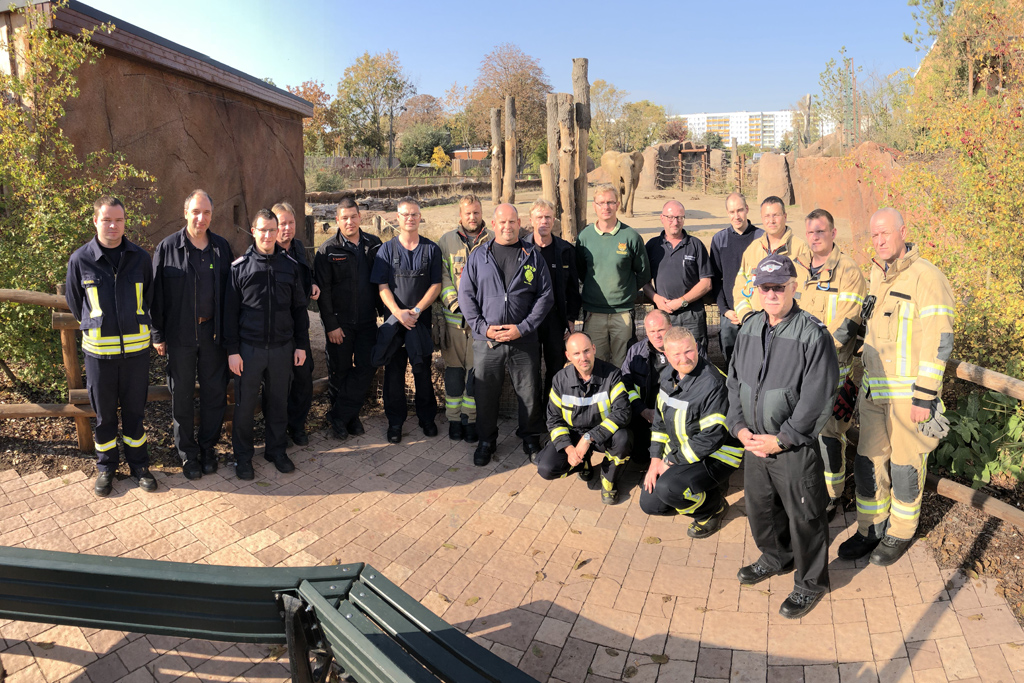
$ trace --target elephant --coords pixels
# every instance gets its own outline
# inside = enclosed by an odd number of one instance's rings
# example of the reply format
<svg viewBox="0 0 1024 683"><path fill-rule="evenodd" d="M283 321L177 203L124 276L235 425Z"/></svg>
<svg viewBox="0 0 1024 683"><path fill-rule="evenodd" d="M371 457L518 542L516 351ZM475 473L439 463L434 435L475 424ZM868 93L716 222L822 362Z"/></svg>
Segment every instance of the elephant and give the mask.
<svg viewBox="0 0 1024 683"><path fill-rule="evenodd" d="M633 209L636 191L644 164L643 152L635 151L630 153L611 151L607 151L601 157L601 166L608 178L610 183L618 188L621 198L619 212L630 217L634 216Z"/></svg>

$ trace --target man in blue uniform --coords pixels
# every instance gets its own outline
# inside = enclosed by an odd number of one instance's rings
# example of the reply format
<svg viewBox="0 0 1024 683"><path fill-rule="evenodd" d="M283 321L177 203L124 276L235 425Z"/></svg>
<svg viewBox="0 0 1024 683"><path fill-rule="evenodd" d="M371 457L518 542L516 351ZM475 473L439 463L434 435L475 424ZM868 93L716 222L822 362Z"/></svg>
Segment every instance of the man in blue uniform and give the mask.
<svg viewBox="0 0 1024 683"><path fill-rule="evenodd" d="M720 345L727 367L732 355L740 321L734 309L733 289L737 274L740 269L743 254L750 245L764 234L762 230L754 226L748 219L749 209L746 201L742 194L734 192L727 197L726 206L731 226L715 234L711 241L710 258L714 274L713 285L721 318L719 335Z"/></svg>
<svg viewBox="0 0 1024 683"><path fill-rule="evenodd" d="M186 198L184 209L186 227L161 241L154 254L153 336L153 345L159 354L167 356L167 380L171 395L174 443L183 464L183 474L187 479L194 480L217 471L218 463L214 448L220 437L226 405L226 390L229 377L226 352L223 346L223 306L230 279L231 249L226 239L210 231L213 203L205 191L197 188ZM197 440L194 420L194 394L197 381L199 385L199 423Z"/></svg>
<svg viewBox="0 0 1024 683"><path fill-rule="evenodd" d="M396 348L390 350L386 359L383 398L384 410L388 420L387 438L390 443L399 443L402 438L402 427L407 415L405 380L407 362L411 365L415 388L415 407L420 426L427 437L437 436L438 430L435 422L437 403L431 375L432 357L431 315L430 308L442 289L442 256L437 244L419 234L418 230L421 219L420 206L414 198L406 197L398 202L400 233L379 248L370 279L379 286L381 299L392 315L381 329L378 340L380 346L383 334L396 335L400 338Z"/></svg>
<svg viewBox="0 0 1024 683"><path fill-rule="evenodd" d="M151 340L150 307L153 277L151 260L146 252L125 238L125 211L123 203L115 197L103 196L94 203L94 222L98 236L71 254L66 281L66 298L70 311L80 322L90 405L96 414L95 433L98 475L94 487L96 496L108 497L119 461L117 442L119 407L121 412L121 434L132 478L143 491L153 492L158 484L148 468L147 438L143 422L148 389L149 351Z"/></svg>
<svg viewBox="0 0 1024 683"><path fill-rule="evenodd" d="M287 400L293 367L304 364L308 342L308 317L299 264L277 245L278 221L270 210L261 209L256 215L251 231L256 243L232 263L231 284L225 306L225 342L229 355L229 368L236 377L236 402L233 425L233 445L238 479L251 480L255 476L251 461L254 451L253 436L254 414L262 385L264 395L265 445L264 457L283 473L294 471L294 465L287 455Z"/></svg>

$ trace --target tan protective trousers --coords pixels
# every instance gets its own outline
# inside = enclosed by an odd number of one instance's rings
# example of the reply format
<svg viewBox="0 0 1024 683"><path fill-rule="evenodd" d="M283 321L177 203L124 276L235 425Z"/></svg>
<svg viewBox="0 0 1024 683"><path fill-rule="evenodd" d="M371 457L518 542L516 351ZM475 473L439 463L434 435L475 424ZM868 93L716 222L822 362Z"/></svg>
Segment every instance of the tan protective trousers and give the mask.
<svg viewBox="0 0 1024 683"><path fill-rule="evenodd" d="M468 423L476 423L476 402L470 391L469 380L474 366L473 341L470 330L444 323L447 327L447 345L440 350L446 367L444 376L445 392L445 413L449 422L460 422L462 414L466 416Z"/></svg>
<svg viewBox="0 0 1024 683"><path fill-rule="evenodd" d="M911 540L915 534L918 524L928 456L938 445L939 439L927 437L920 433L910 417L911 402L879 403L860 395L860 440L854 466L856 489L858 532L867 537L873 526L876 538L886 533L901 540Z"/></svg>
<svg viewBox="0 0 1024 683"><path fill-rule="evenodd" d="M846 433L851 426L852 420L837 420L833 415L819 434L819 443L821 454L823 459L826 490L830 498L839 498L844 491L846 475L846 450L847 442Z"/></svg>

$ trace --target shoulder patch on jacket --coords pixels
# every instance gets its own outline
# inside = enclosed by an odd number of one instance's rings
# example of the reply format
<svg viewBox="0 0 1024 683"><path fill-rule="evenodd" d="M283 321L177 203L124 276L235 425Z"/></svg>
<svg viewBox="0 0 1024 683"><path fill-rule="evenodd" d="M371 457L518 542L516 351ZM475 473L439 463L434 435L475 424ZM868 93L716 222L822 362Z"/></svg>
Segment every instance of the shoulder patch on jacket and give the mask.
<svg viewBox="0 0 1024 683"><path fill-rule="evenodd" d="M231 264L233 266L240 264L241 262L245 260L245 255L242 255L233 261Z"/></svg>

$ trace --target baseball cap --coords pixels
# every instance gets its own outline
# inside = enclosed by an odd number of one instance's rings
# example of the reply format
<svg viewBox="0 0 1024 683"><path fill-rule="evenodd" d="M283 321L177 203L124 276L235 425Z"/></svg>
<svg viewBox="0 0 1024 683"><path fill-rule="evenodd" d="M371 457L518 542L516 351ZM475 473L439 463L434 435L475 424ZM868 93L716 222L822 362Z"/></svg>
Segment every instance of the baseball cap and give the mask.
<svg viewBox="0 0 1024 683"><path fill-rule="evenodd" d="M776 254L772 254L760 261L753 271L753 285L758 286L772 284L784 284L797 276L794 264L787 256Z"/></svg>

